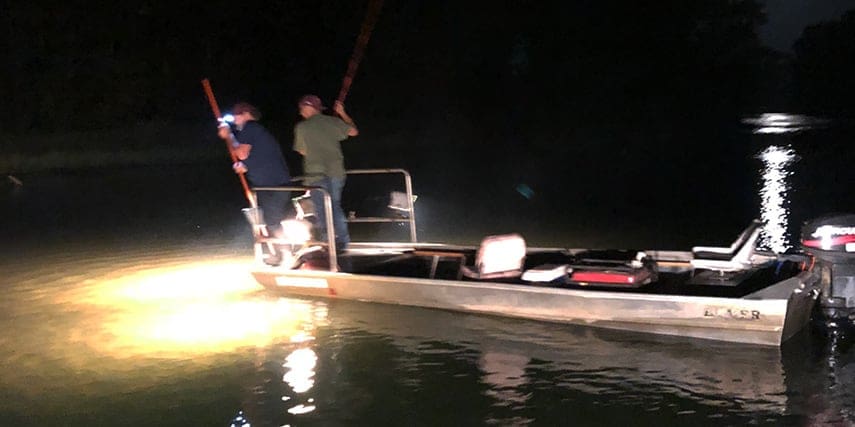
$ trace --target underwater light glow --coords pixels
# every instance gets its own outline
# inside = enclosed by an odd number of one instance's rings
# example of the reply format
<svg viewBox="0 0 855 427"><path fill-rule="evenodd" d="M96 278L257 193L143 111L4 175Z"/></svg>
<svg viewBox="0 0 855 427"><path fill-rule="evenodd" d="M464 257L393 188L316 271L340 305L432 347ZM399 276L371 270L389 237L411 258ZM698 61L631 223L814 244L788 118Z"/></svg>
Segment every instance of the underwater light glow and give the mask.
<svg viewBox="0 0 855 427"><path fill-rule="evenodd" d="M286 220L281 222L281 232L282 236L281 239L288 243L296 245L302 245L311 240L311 224L305 220L298 220L294 219L292 220Z"/></svg>
<svg viewBox="0 0 855 427"><path fill-rule="evenodd" d="M241 347L266 345L276 339L308 341L316 324L325 321L327 310L318 310L314 305L323 303L278 298L271 299L257 293L262 289L250 276L245 262L207 262L122 272L119 277L107 278L92 285L86 295L75 297L73 302L97 307L103 314L101 333L91 334L81 338L89 347L120 358L136 355L185 358L189 355L209 354L232 351Z"/></svg>

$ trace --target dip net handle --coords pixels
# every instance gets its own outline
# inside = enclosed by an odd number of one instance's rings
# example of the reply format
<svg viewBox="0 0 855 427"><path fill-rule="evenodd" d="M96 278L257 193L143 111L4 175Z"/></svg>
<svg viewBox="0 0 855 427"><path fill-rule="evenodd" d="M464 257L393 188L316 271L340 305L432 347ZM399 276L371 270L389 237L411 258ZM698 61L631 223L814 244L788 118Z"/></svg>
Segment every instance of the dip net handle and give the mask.
<svg viewBox="0 0 855 427"><path fill-rule="evenodd" d="M216 120L219 122L221 116L222 118L220 109L214 95L210 82L206 77L202 81L202 85ZM254 197L253 197L249 187L244 172L237 173L246 197L249 202L251 207L256 208L257 204ZM226 141L227 149L230 155L233 164L238 161L237 156L231 148L230 141Z"/></svg>
<svg viewBox="0 0 855 427"><path fill-rule="evenodd" d="M364 51L377 20L378 16L383 4L383 0L371 0L358 38L352 55L349 61L346 74L343 79L342 86L336 101L343 103L348 94L355 74L363 55Z"/></svg>

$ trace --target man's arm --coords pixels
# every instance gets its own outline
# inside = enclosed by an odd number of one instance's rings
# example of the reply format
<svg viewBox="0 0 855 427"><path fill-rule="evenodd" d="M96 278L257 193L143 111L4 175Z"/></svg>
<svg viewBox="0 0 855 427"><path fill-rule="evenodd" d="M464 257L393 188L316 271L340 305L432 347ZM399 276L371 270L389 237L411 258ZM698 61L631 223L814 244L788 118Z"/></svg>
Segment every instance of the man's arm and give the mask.
<svg viewBox="0 0 855 427"><path fill-rule="evenodd" d="M343 105L340 101L336 101L334 105L334 110L346 124L350 127L347 132L347 135L351 137L358 136L359 132L353 120L346 112Z"/></svg>
<svg viewBox="0 0 855 427"><path fill-rule="evenodd" d="M252 148L252 145L239 143L236 139L232 146L232 150L236 157L240 160L246 160L249 156L250 152Z"/></svg>
<svg viewBox="0 0 855 427"><path fill-rule="evenodd" d="M297 127L295 127L294 136L294 141L293 150L304 156L306 155L306 148L305 143L303 139L301 130Z"/></svg>
<svg viewBox="0 0 855 427"><path fill-rule="evenodd" d="M249 144L242 144L235 138L228 125L224 125L219 128L218 135L223 139L229 143L229 150L240 160L244 160L249 157L252 146Z"/></svg>

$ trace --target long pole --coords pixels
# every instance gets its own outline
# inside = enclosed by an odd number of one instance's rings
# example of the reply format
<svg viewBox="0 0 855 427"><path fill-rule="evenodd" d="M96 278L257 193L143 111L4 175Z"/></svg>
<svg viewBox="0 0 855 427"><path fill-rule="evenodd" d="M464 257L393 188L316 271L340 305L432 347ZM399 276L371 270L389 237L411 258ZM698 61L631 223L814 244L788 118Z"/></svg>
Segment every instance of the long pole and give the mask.
<svg viewBox="0 0 855 427"><path fill-rule="evenodd" d="M363 53L374 27L383 4L383 0L371 0L369 7L362 25L360 34L349 62L347 71L345 76L338 96L337 101L343 103L348 94L355 74L363 55Z"/></svg>
<svg viewBox="0 0 855 427"><path fill-rule="evenodd" d="M213 92L210 82L206 77L201 82L212 110L216 119L219 121L221 117L221 112ZM238 175L240 181L246 197L252 208L257 208L257 203L251 192L245 176L244 172L239 172ZM230 155L233 164L238 161L237 156L231 148L231 142L226 140L227 149Z"/></svg>

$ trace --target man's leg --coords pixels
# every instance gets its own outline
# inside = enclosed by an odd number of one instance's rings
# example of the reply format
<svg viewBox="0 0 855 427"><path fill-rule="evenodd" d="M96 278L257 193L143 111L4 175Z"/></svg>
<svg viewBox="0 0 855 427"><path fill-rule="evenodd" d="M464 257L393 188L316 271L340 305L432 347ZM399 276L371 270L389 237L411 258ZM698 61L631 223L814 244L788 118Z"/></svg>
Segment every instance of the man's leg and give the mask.
<svg viewBox="0 0 855 427"><path fill-rule="evenodd" d="M261 191L257 193L258 203L263 213L268 235L272 237L281 237L281 222L286 218L287 212L287 206L290 201L290 192L286 191ZM268 245L270 253L265 262L271 265L279 265L282 259L282 249L275 244Z"/></svg>
<svg viewBox="0 0 855 427"><path fill-rule="evenodd" d="M316 238L321 241L325 242L327 241L326 228L326 219L323 192L315 190L310 192L314 212L315 220L314 226L316 231ZM328 177L320 177L322 178L317 178L307 185L320 187L325 189L328 192L330 192L330 185Z"/></svg>
<svg viewBox="0 0 855 427"><path fill-rule="evenodd" d="M345 184L346 178L330 178L330 191L332 200L333 216L336 238L336 244L338 249L343 250L350 243L350 238L345 214L341 205L341 196Z"/></svg>
<svg viewBox="0 0 855 427"><path fill-rule="evenodd" d="M290 200L290 192L286 191L262 191L257 193L259 207L261 207L263 212L269 235L278 237L281 230L281 223L287 216L287 211Z"/></svg>

